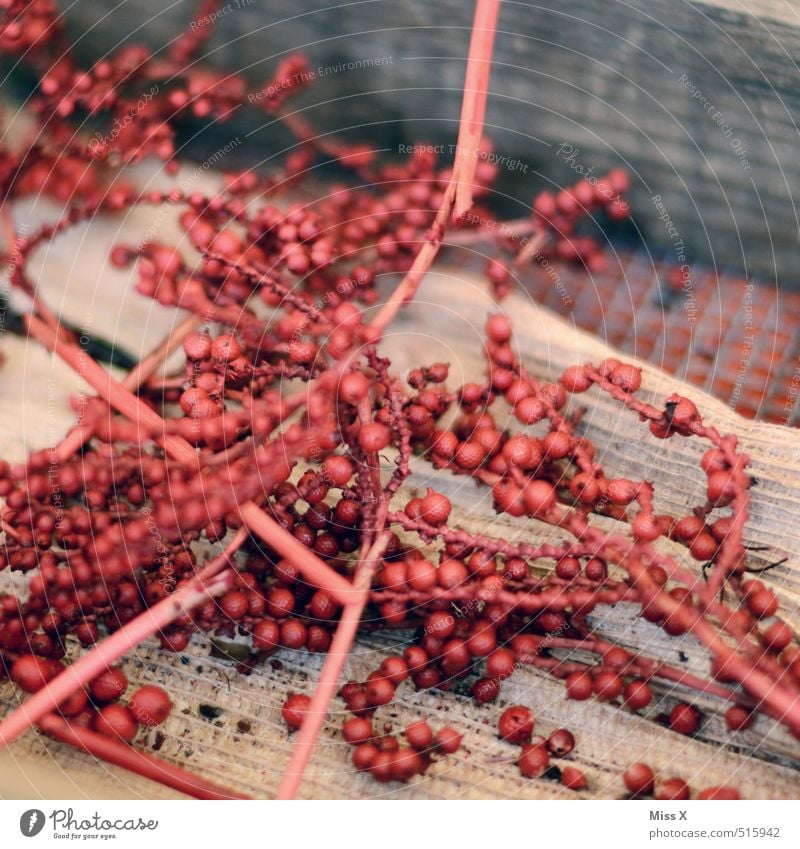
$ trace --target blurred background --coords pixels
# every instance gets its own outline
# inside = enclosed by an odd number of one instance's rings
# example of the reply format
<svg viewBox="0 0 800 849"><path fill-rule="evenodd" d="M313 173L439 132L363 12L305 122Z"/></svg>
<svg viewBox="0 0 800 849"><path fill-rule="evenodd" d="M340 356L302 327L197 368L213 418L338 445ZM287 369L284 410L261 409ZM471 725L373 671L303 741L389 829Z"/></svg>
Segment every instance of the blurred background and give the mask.
<svg viewBox="0 0 800 849"><path fill-rule="evenodd" d="M793 192L800 183L797 122L800 115L800 2L796 0L628 0L571 0L531 2L504 0L500 14L486 124L501 175L490 201L496 212L511 219L529 215L532 198L542 189L556 190L623 165L632 175L630 221L601 221L609 269L590 273L563 263L544 270L535 263L521 281L541 303L628 353L647 359L720 397L744 415L793 425L800 420L800 305L799 220ZM314 83L289 102L319 134L369 142L390 158L407 156L404 146L421 141L442 146L442 162L452 157L474 4L460 0L361 0L338 4L325 0L221 0L211 19L201 0L178 0L167 5L155 0L56 0L65 13L68 43L84 62L94 62L123 43L142 42L160 53L187 27L210 32L198 62L242 75L257 101L282 58L300 51L308 57ZM238 138L224 167L263 166L295 142L279 121L256 109L240 109L227 124L190 119L180 125L180 156L201 162ZM34 76L6 60L10 92L21 99L34 88Z"/></svg>
<svg viewBox="0 0 800 849"><path fill-rule="evenodd" d="M505 0L501 12L487 123L498 153L520 161L521 167L507 169L500 187L510 208L527 203L541 185L574 183L577 166L597 174L624 163L635 173L632 200L636 224L652 248L673 251L676 243L652 198L658 194L691 258L789 288L800 288L797 209L792 195L800 179L797 120L800 112L797 60L800 56L800 6L797 2L718 0L700 3L681 0L571 0L528 2ZM326 0L231 0L222 4L204 58L216 66L244 73L257 93L280 57L301 49L321 72L297 103L320 132L352 133L391 149L421 138L448 143L454 139L473 4L462 0L360 0L339 5ZM85 58L97 58L123 41L144 41L155 49L167 46L198 8L197 0L119 2L115 0L59 0L67 15L70 40ZM257 134L259 145L243 145L242 154L256 159L288 141L275 125L263 127L263 117L242 115L236 126ZM207 130L196 135L198 154L217 142ZM228 138L233 130L227 125L219 131Z"/></svg>

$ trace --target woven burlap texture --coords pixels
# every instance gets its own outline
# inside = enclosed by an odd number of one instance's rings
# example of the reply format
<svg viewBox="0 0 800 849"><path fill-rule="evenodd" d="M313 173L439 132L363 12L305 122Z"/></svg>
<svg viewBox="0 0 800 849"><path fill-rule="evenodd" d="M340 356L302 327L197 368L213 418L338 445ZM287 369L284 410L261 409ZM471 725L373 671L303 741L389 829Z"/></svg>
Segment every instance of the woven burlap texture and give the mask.
<svg viewBox="0 0 800 849"><path fill-rule="evenodd" d="M300 793L309 798L615 798L625 794L620 773L632 761L647 760L662 777L680 775L695 788L734 782L748 798L796 798L800 792L800 745L775 723L760 717L751 729L731 737L722 722L723 703L696 697L707 717L696 740L663 729L654 719L687 693L679 688L661 687L646 719L613 705L565 700L562 683L524 667L505 684L498 704L478 708L468 699L452 694L416 692L409 682L399 688L396 701L378 711L377 726L390 723L396 732L418 717L458 727L466 735L461 751L434 764L426 775L406 785L380 785L351 769L348 748L338 732L344 704L336 700ZM162 683L171 693L177 707L163 728L142 734L140 745L157 746L160 757L189 767L225 785L261 798L273 795L293 743L279 715L288 692L312 692L322 662L320 656L284 651L245 678L227 661L209 657L207 640L198 637L187 652L171 656L148 644L130 655L123 664L132 682ZM750 555L755 569L785 557L787 562L762 576L778 592L788 621L800 626L800 521L800 437L795 430L743 420L716 400L643 362L643 396L658 405L675 390L693 399L709 422L738 437L757 480L745 542L768 549ZM58 239L34 263L46 298L70 320L118 343L137 355L146 352L173 324L175 315L130 292L130 277L107 267L107 249L122 234L153 230L153 213L137 210L120 222L94 223ZM427 276L417 299L394 321L383 347L400 375L419 362L449 361L451 386L483 377L482 328L487 314L496 308L483 282L442 266ZM587 408L580 430L593 440L608 473L653 481L658 511L680 516L704 501L704 476L697 462L707 445L690 439L655 440L633 414L594 390L576 399ZM70 426L69 394L84 388L76 376L37 345L6 333L2 343L6 360L0 372L0 448L4 457L19 460L29 449L54 443ZM165 798L178 794L31 733L14 744L0 759L0 796ZM575 732L578 747L568 760L586 771L590 789L577 794L550 780L523 780L512 760L517 749L496 739L496 721L505 704L530 705L537 718L537 734L566 725ZM538 376L552 377L569 364L599 360L615 352L516 292L500 305L514 323L517 345L526 365ZM436 486L454 500L453 524L509 540L560 540L562 535L538 523L495 516L489 492L467 478L436 474ZM597 611L596 626L622 644L706 675L708 655L691 637L675 639L637 618L631 605ZM346 676L362 680L384 654L398 650L407 634L361 636L347 664ZM431 466L418 457L398 501L423 490L433 477ZM0 686L0 713L17 704L18 694L6 683ZM167 240L174 234L171 217L157 225L158 236ZM677 545L664 544L693 570L700 568ZM6 571L1 577L5 589L12 579Z"/></svg>

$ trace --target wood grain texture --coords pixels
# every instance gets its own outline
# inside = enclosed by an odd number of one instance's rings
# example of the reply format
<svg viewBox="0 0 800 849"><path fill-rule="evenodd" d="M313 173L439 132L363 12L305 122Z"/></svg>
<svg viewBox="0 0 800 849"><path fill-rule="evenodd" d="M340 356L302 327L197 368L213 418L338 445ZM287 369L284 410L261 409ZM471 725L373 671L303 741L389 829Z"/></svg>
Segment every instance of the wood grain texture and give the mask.
<svg viewBox="0 0 800 849"><path fill-rule="evenodd" d="M690 254L723 269L735 268L785 286L800 287L797 265L798 223L793 194L800 182L800 159L796 156L800 99L796 61L800 53L800 15L797 2L721 0L700 3L683 0L577 0L530 2L507 0L502 6L487 121L499 153L522 163L504 174L499 189L507 206L520 210L542 184L566 185L577 176L558 151L565 141L578 150L574 163L597 174L623 162L635 172L635 223L649 243L674 254L675 240L660 220L651 197L659 194ZM298 3L230 0L208 45L206 58L215 65L244 73L257 95L280 56L301 48L318 71L316 85L297 101L320 131L367 136L389 151L420 137L450 144L458 112L472 4L457 0L372 0L338 5L319 0ZM165 5L152 0L121 3L97 0L69 7L69 30L80 54L94 58L124 40L143 40L158 48L168 43L191 17L194 0ZM208 129L192 125L192 149L209 152L236 133L247 132L259 143L244 146L254 162L290 142L274 123L252 114L233 125Z"/></svg>

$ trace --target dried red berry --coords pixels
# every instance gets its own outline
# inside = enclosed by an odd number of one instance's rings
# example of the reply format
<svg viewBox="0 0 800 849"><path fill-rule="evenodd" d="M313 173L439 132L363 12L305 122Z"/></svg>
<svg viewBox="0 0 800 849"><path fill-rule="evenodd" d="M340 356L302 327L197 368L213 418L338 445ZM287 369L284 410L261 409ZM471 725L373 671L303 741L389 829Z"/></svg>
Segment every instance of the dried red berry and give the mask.
<svg viewBox="0 0 800 849"><path fill-rule="evenodd" d="M160 725L166 720L172 709L172 702L169 696L162 688L152 685L144 685L134 692L129 702L129 708L139 724L149 727Z"/></svg>
<svg viewBox="0 0 800 849"><path fill-rule="evenodd" d="M645 795L649 795L653 792L655 781L655 777L652 769L648 765L638 762L630 765L625 771L623 775L623 779L628 790L635 796Z"/></svg>
<svg viewBox="0 0 800 849"><path fill-rule="evenodd" d="M374 737L374 733L371 721L365 717L353 717L345 721L342 730L344 738L350 745L357 745L368 742Z"/></svg>
<svg viewBox="0 0 800 849"><path fill-rule="evenodd" d="M99 702L112 702L117 700L126 691L128 684L128 678L120 668L110 668L91 681L89 687L92 697Z"/></svg>
<svg viewBox="0 0 800 849"><path fill-rule="evenodd" d="M498 722L498 730L501 738L516 744L530 743L534 728L534 718L532 712L527 707L516 705L508 708L502 713Z"/></svg>
<svg viewBox="0 0 800 849"><path fill-rule="evenodd" d="M303 694L290 694L281 709L281 715L289 730L295 730L299 729L311 704L311 698Z"/></svg>
<svg viewBox="0 0 800 849"><path fill-rule="evenodd" d="M569 789L576 791L586 789L588 785L585 774L580 770L572 766L566 766L561 771L561 781L563 785Z"/></svg>
<svg viewBox="0 0 800 849"><path fill-rule="evenodd" d="M415 750L423 752L431 748L433 741L433 733L428 723L423 720L408 725L404 732L410 746Z"/></svg>
<svg viewBox="0 0 800 849"><path fill-rule="evenodd" d="M102 708L96 715L94 721L94 730L103 735L122 739L126 742L131 742L138 731L138 722L130 709L120 704L116 703Z"/></svg>
<svg viewBox="0 0 800 849"><path fill-rule="evenodd" d="M522 746L522 752L517 762L519 768L522 775L527 778L537 778L544 774L549 765L549 756L546 747L543 745L530 744Z"/></svg>

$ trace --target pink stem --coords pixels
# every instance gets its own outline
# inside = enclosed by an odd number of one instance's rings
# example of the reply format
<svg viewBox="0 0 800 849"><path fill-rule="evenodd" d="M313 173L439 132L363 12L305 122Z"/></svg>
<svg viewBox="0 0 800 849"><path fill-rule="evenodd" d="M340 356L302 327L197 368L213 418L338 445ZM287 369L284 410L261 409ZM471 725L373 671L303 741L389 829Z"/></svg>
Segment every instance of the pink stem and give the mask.
<svg viewBox="0 0 800 849"><path fill-rule="evenodd" d="M213 800L246 799L250 797L219 786L191 772L133 748L117 740L68 722L62 718L49 713L38 722L41 730L58 740L94 756L199 799Z"/></svg>
<svg viewBox="0 0 800 849"><path fill-rule="evenodd" d="M183 341L186 337L198 327L202 320L191 314L183 320L157 347L137 364L122 380L121 385L132 392L136 391L146 382L159 366ZM92 435L91 428L80 424L70 430L66 437L53 449L57 462L63 462L71 458Z"/></svg>
<svg viewBox="0 0 800 849"><path fill-rule="evenodd" d="M457 146L452 178L456 186L454 215L457 219L462 216L471 208L480 143L483 130L497 19L499 12L500 0L478 0L473 21L464 88Z"/></svg>
<svg viewBox="0 0 800 849"><path fill-rule="evenodd" d="M341 604L346 605L352 603L358 592L352 583L335 571L284 529L253 502L248 502L240 507L240 515L248 527L282 555L293 562L309 581L313 583Z"/></svg>
<svg viewBox="0 0 800 849"><path fill-rule="evenodd" d="M61 358L105 400L112 406L133 422L140 422L150 431L158 432L164 428L164 420L151 408L114 378L83 350L76 345L60 340L59 335L34 316L27 316L26 320L30 334L44 344ZM169 435L163 437L164 447L172 456L190 467L197 466L197 451L182 437Z"/></svg>
<svg viewBox="0 0 800 849"><path fill-rule="evenodd" d="M439 251L446 226L454 209L457 217L463 215L471 207L475 172L483 126L494 38L494 32L500 0L477 0L468 59L456 155L452 174L436 216L425 241L404 278L386 301L370 324L376 342L402 306L412 300Z"/></svg>

